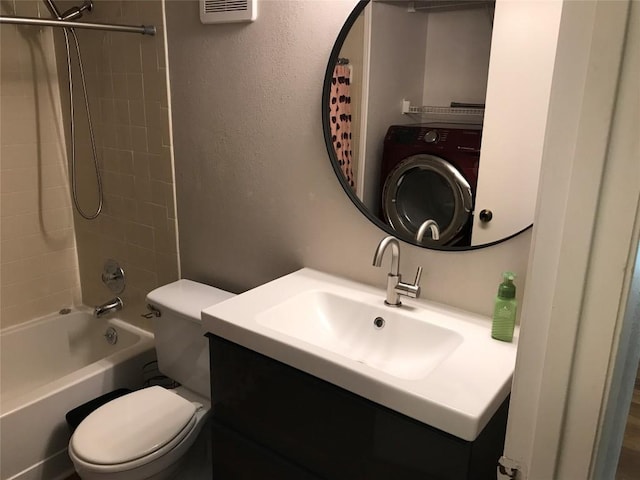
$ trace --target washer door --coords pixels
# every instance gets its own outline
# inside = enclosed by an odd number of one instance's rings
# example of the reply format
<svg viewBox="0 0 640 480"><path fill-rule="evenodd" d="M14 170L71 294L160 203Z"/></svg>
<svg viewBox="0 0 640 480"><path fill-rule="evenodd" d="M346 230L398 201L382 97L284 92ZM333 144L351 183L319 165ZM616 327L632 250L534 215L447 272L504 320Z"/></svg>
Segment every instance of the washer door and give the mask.
<svg viewBox="0 0 640 480"><path fill-rule="evenodd" d="M431 244L446 245L458 239L464 227L470 221L473 205L471 188L468 182L454 166L439 157L426 154L419 154L408 157L399 163L389 175L383 187L383 212L386 220L401 236L415 238L421 225L428 220L436 220L440 231L440 238L436 242L426 235L421 244Z"/></svg>

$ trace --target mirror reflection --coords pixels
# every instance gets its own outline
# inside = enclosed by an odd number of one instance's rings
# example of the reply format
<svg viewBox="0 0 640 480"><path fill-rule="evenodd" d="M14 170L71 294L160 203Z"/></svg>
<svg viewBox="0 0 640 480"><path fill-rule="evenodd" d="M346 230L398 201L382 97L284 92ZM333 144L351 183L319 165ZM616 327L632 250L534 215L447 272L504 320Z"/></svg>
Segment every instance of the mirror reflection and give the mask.
<svg viewBox="0 0 640 480"><path fill-rule="evenodd" d="M482 170L481 150L495 2L483 0L375 1L359 3L338 40L328 67L325 89L325 136L332 161L345 190L360 209L374 222L397 237L414 244L438 249L463 249L494 243L519 232L521 228L499 237L475 241L474 230L494 220L490 207L477 212L476 203L480 175L492 175ZM524 219L525 229L532 219Z"/></svg>

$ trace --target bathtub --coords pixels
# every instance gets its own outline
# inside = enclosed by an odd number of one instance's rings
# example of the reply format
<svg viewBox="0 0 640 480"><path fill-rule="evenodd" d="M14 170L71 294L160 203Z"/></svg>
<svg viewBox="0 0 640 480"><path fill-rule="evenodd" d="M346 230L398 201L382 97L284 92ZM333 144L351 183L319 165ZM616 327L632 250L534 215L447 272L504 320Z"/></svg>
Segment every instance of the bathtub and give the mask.
<svg viewBox="0 0 640 480"><path fill-rule="evenodd" d="M74 471L66 450L71 435L64 416L68 411L94 398L118 388L139 389L143 383L143 365L155 359L152 334L115 318L98 320L86 309L76 309L67 314L55 314L0 331L0 480L51 480L64 479ZM116 330L118 338L116 344L110 344L105 336L106 330L110 327Z"/></svg>

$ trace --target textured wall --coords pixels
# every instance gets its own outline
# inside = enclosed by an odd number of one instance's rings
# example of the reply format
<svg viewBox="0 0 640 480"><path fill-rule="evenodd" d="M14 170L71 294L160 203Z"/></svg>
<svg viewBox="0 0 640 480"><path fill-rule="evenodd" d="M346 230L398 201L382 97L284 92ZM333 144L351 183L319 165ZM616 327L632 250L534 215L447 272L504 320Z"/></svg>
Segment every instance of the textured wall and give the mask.
<svg viewBox="0 0 640 480"><path fill-rule="evenodd" d="M375 246L385 234L363 217L346 197L330 166L323 139L321 119L321 97L323 76L334 40L355 1L260 1L257 21L251 24L221 25L200 25L196 1L167 1L167 21L172 100L178 217L180 228L180 253L183 276L239 292L306 266L383 287L388 259L383 270L370 266ZM410 278L419 264L425 268L422 281L423 297L489 315L502 271L509 268L517 273L520 294L523 289L531 232L526 233L503 244L476 251L455 253L430 251L402 244L401 271Z"/></svg>
<svg viewBox="0 0 640 480"><path fill-rule="evenodd" d="M92 118L98 149L98 155L104 190L104 211L96 220L86 221L76 214L75 219L83 303L94 306L114 296L101 282L102 267L107 258L116 259L124 268L127 278L127 288L121 296L125 303L124 317L138 322L146 293L155 287L178 278L176 231L165 58L162 4L160 0L143 1L123 0L94 0L94 10L82 18L86 21L137 25L154 24L159 31L154 37L127 33L111 33L92 30L78 30L87 81ZM96 204L96 181L92 163L81 90L77 88L74 92L78 127L78 179L80 203L85 212L92 212ZM60 76L66 80L66 68L63 35L57 31L56 43ZM58 2L60 9L68 8L76 2ZM78 70L74 69L75 80L79 79ZM68 95L65 84L63 98Z"/></svg>
<svg viewBox="0 0 640 480"><path fill-rule="evenodd" d="M51 29L2 25L0 29L0 173L1 182L0 255L1 268L0 281L1 327L7 327L70 306L79 300L79 277L67 173L65 145L52 33ZM39 0L1 0L0 8L3 15L39 16L38 7L43 6Z"/></svg>

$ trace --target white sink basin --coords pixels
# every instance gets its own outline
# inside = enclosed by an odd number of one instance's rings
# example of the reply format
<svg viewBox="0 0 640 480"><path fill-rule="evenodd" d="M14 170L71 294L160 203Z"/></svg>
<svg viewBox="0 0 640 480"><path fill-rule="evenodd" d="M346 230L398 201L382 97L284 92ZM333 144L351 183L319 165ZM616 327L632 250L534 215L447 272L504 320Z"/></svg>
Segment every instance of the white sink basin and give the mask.
<svg viewBox="0 0 640 480"><path fill-rule="evenodd" d="M410 380L422 378L434 368L452 351L462 343L463 337L453 331L403 315L401 308L377 307L324 291L314 290L301 293L257 315L257 322L281 333L298 339L364 364L396 377ZM375 321L384 323L381 328L375 325Z"/></svg>
<svg viewBox="0 0 640 480"><path fill-rule="evenodd" d="M404 299L400 309L384 305L384 290L308 269L302 269L203 310L202 315L205 330L301 370L465 440L474 440L509 393L515 363L517 331L512 344L490 338L491 319L426 301ZM378 329L374 323L380 317L385 325Z"/></svg>

